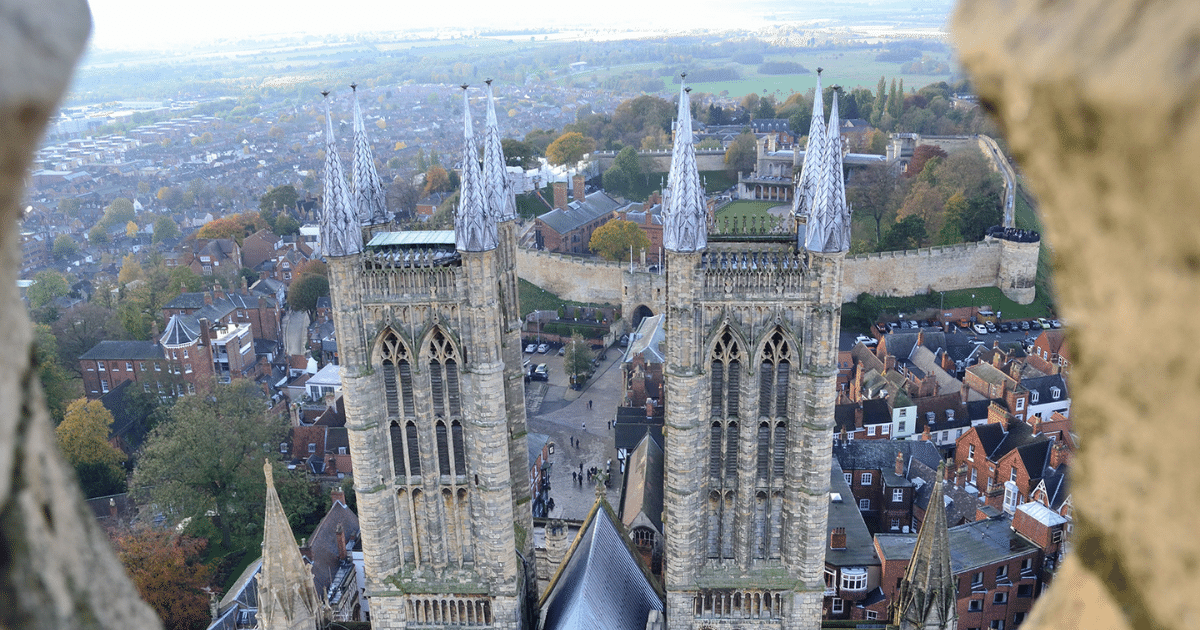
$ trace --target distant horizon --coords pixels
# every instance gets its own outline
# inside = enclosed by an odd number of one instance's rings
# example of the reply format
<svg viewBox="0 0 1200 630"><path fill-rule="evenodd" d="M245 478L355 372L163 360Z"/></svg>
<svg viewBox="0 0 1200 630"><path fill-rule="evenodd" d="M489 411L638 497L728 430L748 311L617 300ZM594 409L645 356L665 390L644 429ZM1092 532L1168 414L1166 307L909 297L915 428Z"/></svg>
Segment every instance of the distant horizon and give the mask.
<svg viewBox="0 0 1200 630"><path fill-rule="evenodd" d="M626 30L667 32L751 30L825 22L841 22L842 15L817 13L805 7L781 7L764 0L752 0L735 7L715 0L692 0L685 11L672 4L666 6L628 0L610 0L602 13L563 9L561 4L540 0L523 3L519 12L506 5L478 0L460 0L448 10L405 11L378 0L344 0L334 5L313 0L295 0L282 12L277 4L255 0L214 0L204 3L174 3L164 10L164 4L147 0L90 0L94 28L88 46L89 52L185 51L190 47L215 45L224 41L312 36L386 35L440 30L446 34L510 29L563 30ZM907 6L903 1L842 0L838 5L882 11L886 5ZM949 0L944 0L948 18Z"/></svg>

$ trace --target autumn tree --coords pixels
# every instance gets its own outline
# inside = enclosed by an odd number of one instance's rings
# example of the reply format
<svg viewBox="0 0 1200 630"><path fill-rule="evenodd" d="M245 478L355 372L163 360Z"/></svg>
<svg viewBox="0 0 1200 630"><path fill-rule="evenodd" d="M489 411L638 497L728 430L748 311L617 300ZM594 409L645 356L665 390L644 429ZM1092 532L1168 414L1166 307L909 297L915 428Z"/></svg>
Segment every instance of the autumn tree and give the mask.
<svg viewBox="0 0 1200 630"><path fill-rule="evenodd" d="M211 221L202 226L196 234L197 238L208 239L226 238L235 240L240 245L245 237L267 227L266 222L259 214L251 212L234 214Z"/></svg>
<svg viewBox="0 0 1200 630"><path fill-rule="evenodd" d="M276 218L273 229L273 233L281 236L299 234L301 224L288 213L282 213Z"/></svg>
<svg viewBox="0 0 1200 630"><path fill-rule="evenodd" d="M164 186L159 189L156 196L165 206L171 209L180 209L183 205L183 193L179 188L171 186Z"/></svg>
<svg viewBox="0 0 1200 630"><path fill-rule="evenodd" d="M311 317L315 317L316 309L319 298L329 296L329 282L326 276L309 273L302 275L291 283L288 288L287 300L289 308L294 311L307 311Z"/></svg>
<svg viewBox="0 0 1200 630"><path fill-rule="evenodd" d="M593 232L588 246L592 251L609 260L617 261L626 259L632 250L634 255L650 246L649 239L643 230L635 222L617 219L608 221Z"/></svg>
<svg viewBox="0 0 1200 630"><path fill-rule="evenodd" d="M67 407L63 420L55 429L58 446L70 464L74 467L86 494L91 497L117 493L124 490L124 471L121 465L126 459L125 454L109 443L108 438L114 417L99 400L89 401L84 397L70 403Z"/></svg>
<svg viewBox="0 0 1200 630"><path fill-rule="evenodd" d="M553 165L573 165L582 160L584 155L593 151L595 147L595 140L578 132L568 132L563 134L547 146L546 151L547 160Z"/></svg>
<svg viewBox="0 0 1200 630"><path fill-rule="evenodd" d="M113 547L143 599L158 613L166 628L202 630L211 622L208 598L202 589L210 586L213 570L201 561L201 554L207 545L205 539L180 535L169 529L143 527L117 535L112 539Z"/></svg>
<svg viewBox="0 0 1200 630"><path fill-rule="evenodd" d="M448 171L442 166L436 165L429 168L426 173L424 194L428 195L439 192L443 192L451 190L450 177Z"/></svg>
<svg viewBox="0 0 1200 630"><path fill-rule="evenodd" d="M129 253L123 257L118 277L118 284L123 285L142 279L144 275L144 271L141 264L137 259L135 254Z"/></svg>
<svg viewBox="0 0 1200 630"><path fill-rule="evenodd" d="M106 228L123 225L134 220L136 216L135 209L131 201L126 198L120 197L115 199L107 206L101 219L100 224Z"/></svg>
<svg viewBox="0 0 1200 630"><path fill-rule="evenodd" d="M293 185L289 184L285 184L271 189L259 197L259 204L260 212L264 212L271 216L276 216L279 212L294 209L299 198L298 193Z"/></svg>
<svg viewBox="0 0 1200 630"><path fill-rule="evenodd" d="M537 167L537 162L538 152L529 144L519 140L508 138L503 138L501 143L507 166L520 167L526 169L531 169Z"/></svg>
<svg viewBox="0 0 1200 630"><path fill-rule="evenodd" d="M421 196L421 190L412 184L411 177L403 174L395 177L385 190L386 200L386 206L395 211L404 219L414 217L416 205L419 201Z"/></svg>
<svg viewBox="0 0 1200 630"><path fill-rule="evenodd" d="M169 419L159 424L147 438L133 476L132 487L175 520L209 518L220 534L222 548L233 550L235 537L246 540L260 534L264 487L262 457L276 451L288 428L285 417L266 413L262 394L254 382L240 379L227 384L208 383L203 394L190 397L186 404L176 404L171 410Z"/></svg>
<svg viewBox="0 0 1200 630"><path fill-rule="evenodd" d="M69 402L83 395L81 380L63 367L59 354L58 343L50 326L45 324L36 324L34 330L34 355L39 376L51 416L56 424L63 420Z"/></svg>
<svg viewBox="0 0 1200 630"><path fill-rule="evenodd" d="M740 172L753 171L757 165L757 141L755 135L748 131L744 131L732 140L726 151L725 162L728 169Z"/></svg>
<svg viewBox="0 0 1200 630"><path fill-rule="evenodd" d="M297 277L307 274L313 274L328 277L328 264L318 259L313 259L303 262L296 266L294 270Z"/></svg>
<svg viewBox="0 0 1200 630"><path fill-rule="evenodd" d="M913 154L906 168L905 173L905 177L914 177L920 175L925 168L927 162L932 159L936 158L945 159L948 155L946 151L935 145L919 145L914 149Z"/></svg>

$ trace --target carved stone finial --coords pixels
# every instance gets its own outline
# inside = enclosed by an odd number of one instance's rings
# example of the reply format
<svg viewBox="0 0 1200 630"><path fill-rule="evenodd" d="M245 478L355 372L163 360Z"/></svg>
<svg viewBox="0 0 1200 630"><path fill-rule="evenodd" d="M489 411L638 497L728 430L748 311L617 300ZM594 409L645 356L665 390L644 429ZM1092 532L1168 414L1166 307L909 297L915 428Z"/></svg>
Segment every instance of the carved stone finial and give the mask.
<svg viewBox="0 0 1200 630"><path fill-rule="evenodd" d="M324 99L326 97L330 94L330 91L328 90L323 90L320 92Z"/></svg>
<svg viewBox="0 0 1200 630"><path fill-rule="evenodd" d="M815 70L817 70L818 77L823 71L823 68L819 67Z"/></svg>
<svg viewBox="0 0 1200 630"><path fill-rule="evenodd" d="M357 84L355 83L351 83L350 86L352 89L352 91L356 91Z"/></svg>
<svg viewBox="0 0 1200 630"><path fill-rule="evenodd" d="M489 78L488 78L484 81L489 87L492 83L493 79Z"/></svg>

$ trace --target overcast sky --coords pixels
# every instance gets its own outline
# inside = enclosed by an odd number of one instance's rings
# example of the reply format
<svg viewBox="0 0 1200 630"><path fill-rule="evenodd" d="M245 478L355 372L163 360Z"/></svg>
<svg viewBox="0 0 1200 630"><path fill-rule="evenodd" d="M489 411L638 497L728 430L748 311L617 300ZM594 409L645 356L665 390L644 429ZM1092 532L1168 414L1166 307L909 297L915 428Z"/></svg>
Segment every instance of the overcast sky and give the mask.
<svg viewBox="0 0 1200 630"><path fill-rule="evenodd" d="M605 0L600 4L575 4L552 0L519 0L511 3L492 0L455 0L448 2L426 2L410 0L292 0L288 2L258 0L90 0L94 23L91 45L101 49L138 49L175 48L223 39L236 39L250 36L301 33L337 35L368 31L380 32L435 28L541 28L558 29L614 27L629 28L744 28L764 24L761 14L748 9L747 4L713 0L664 1L626 0Z"/></svg>

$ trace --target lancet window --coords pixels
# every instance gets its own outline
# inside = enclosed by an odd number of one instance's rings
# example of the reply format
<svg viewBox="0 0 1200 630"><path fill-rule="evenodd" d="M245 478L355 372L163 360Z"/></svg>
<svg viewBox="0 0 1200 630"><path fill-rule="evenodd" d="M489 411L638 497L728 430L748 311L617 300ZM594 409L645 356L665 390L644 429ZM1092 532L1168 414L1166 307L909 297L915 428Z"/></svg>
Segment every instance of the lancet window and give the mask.
<svg viewBox="0 0 1200 630"><path fill-rule="evenodd" d="M461 416L461 399L458 369L459 356L456 349L449 339L439 330L434 335L429 347L430 361L431 392L434 414L441 417L452 416Z"/></svg>
<svg viewBox="0 0 1200 630"><path fill-rule="evenodd" d="M415 413L414 409L413 386L411 368L411 358L407 347L394 331L388 330L381 340L381 369L384 383L385 397L384 403L389 417L401 416L412 417Z"/></svg>
<svg viewBox="0 0 1200 630"><path fill-rule="evenodd" d="M790 365L791 359L790 344L781 331L777 329L763 348L759 371L759 416L769 418L786 417L788 413Z"/></svg>

